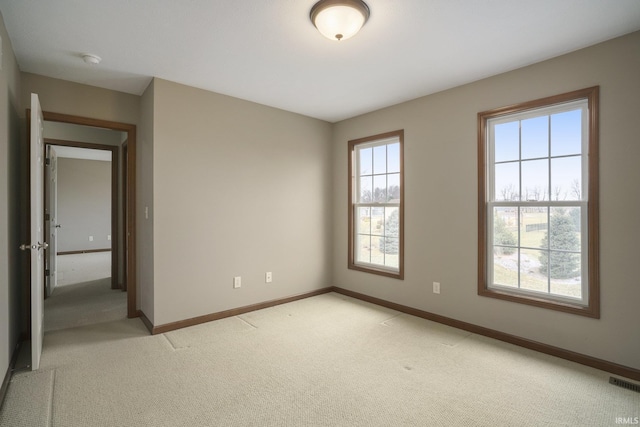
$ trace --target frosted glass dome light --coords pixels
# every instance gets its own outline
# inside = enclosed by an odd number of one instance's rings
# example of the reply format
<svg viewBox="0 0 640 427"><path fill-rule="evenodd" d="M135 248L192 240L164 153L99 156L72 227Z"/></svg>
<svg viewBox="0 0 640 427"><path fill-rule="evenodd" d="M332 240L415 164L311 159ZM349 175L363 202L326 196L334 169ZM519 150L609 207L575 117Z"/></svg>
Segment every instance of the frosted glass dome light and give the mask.
<svg viewBox="0 0 640 427"><path fill-rule="evenodd" d="M359 31L369 18L370 14L368 6L362 0L321 0L312 7L310 14L310 18L313 23L320 33L329 39L336 41L340 41L348 39L352 37Z"/></svg>

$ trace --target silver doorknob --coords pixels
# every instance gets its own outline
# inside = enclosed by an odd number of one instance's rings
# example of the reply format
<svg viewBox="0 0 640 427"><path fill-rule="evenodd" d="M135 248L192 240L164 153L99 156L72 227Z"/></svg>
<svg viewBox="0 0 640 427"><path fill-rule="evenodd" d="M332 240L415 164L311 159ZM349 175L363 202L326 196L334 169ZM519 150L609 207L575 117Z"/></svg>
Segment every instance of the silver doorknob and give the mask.
<svg viewBox="0 0 640 427"><path fill-rule="evenodd" d="M44 243L37 242L39 243L31 245L29 244L23 244L18 247L22 250L35 250L44 249L46 250L49 246L47 242L42 242Z"/></svg>

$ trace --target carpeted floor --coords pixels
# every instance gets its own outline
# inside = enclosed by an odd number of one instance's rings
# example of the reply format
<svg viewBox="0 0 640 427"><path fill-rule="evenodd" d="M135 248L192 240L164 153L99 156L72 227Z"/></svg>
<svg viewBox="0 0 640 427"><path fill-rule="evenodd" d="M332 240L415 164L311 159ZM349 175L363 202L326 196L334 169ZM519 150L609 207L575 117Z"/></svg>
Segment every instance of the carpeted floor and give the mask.
<svg viewBox="0 0 640 427"><path fill-rule="evenodd" d="M616 426L616 418L640 417L640 394L608 384L610 374L332 293L151 337L138 319L122 320L46 332L40 371L14 374L0 417L0 426L83 426L444 426Z"/></svg>
<svg viewBox="0 0 640 427"><path fill-rule="evenodd" d="M126 308L127 300L126 292L111 289L111 277L86 282L56 287L50 297L44 301L44 326L45 332L55 330L65 329L94 323L107 322L126 318L127 314Z"/></svg>
<svg viewBox="0 0 640 427"><path fill-rule="evenodd" d="M91 253L59 255L57 257L57 286L63 286L86 282L93 281L111 276L111 252L89 252Z"/></svg>

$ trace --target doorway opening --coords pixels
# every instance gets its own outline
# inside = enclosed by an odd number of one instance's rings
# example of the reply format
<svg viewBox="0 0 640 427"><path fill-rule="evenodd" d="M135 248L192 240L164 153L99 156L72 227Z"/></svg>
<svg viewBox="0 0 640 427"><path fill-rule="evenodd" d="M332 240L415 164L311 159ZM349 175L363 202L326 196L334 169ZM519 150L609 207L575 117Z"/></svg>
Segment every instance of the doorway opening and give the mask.
<svg viewBox="0 0 640 427"><path fill-rule="evenodd" d="M123 139L123 132L74 125L45 122L44 127L46 160L45 164L44 207L45 234L48 245L45 256L45 279L44 332L127 318L127 295L117 290L123 290L122 245L118 238L123 218L119 216L123 193L118 183L122 176L119 144ZM111 145L46 138L46 134L58 137L78 137L86 140L106 142Z"/></svg>
<svg viewBox="0 0 640 427"><path fill-rule="evenodd" d="M126 317L131 318L138 317L136 279L136 242L135 219L136 204L135 200L136 190L136 126L131 124L103 120L43 111L43 122L62 124L80 125L86 127L117 131L122 135L122 139L115 148L115 153L122 153L122 157L119 162L113 162L118 171L112 175L112 185L113 193L121 192L120 196L116 202L112 204L112 226L111 230L112 248L119 255L113 257L117 261L111 263L112 287L126 290ZM25 310L26 325L30 325L31 309L29 303L31 296L30 284L26 282L25 287ZM47 143L74 145L74 142L48 139ZM27 114L28 130L30 129L30 114L28 110ZM89 148L96 148L96 144L89 144ZM30 326L26 331L30 339ZM117 164L123 167L117 168Z"/></svg>
<svg viewBox="0 0 640 427"><path fill-rule="evenodd" d="M123 153L122 163L123 167L120 176L125 184L121 200L122 224L117 224L118 210L114 209L116 213L112 215L112 230L113 248L122 237L123 258L121 263L122 267L122 281L116 285L127 291L127 318L138 317L136 302L136 281L135 274L136 268L135 227L135 184L136 170L135 166L136 142L136 125L127 124L43 111L43 118L45 122L65 123L114 130L122 132L124 136L119 148L125 145L126 149L118 150ZM118 272L112 264L112 277L118 278ZM117 182L113 187L116 193Z"/></svg>

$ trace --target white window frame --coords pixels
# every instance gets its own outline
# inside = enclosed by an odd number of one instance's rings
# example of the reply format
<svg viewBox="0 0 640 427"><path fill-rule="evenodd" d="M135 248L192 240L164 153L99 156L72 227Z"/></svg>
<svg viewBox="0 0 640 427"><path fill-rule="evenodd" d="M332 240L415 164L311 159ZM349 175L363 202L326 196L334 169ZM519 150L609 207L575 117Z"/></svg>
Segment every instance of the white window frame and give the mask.
<svg viewBox="0 0 640 427"><path fill-rule="evenodd" d="M596 87L495 110L479 113L479 161L479 172L484 172L484 182L480 182L479 213L479 294L599 318L598 249L597 225L598 221L597 156L597 110L598 88ZM495 207L508 207L516 209L516 217L520 219L520 210L529 207L542 207L547 209L547 224L550 224L551 209L555 207L581 207L581 297L577 298L551 293L551 280L549 271L547 275L547 292L542 292L520 288L520 266L518 269L518 288L494 284L494 238L493 234L494 212ZM495 147L494 130L497 125L548 115L581 109L582 138L581 153L581 198L577 200L552 200L551 160L556 158L573 157L577 155L552 156L551 146L546 156L538 158L548 161L548 200L536 200L497 201L495 192ZM522 179L522 162L536 159L522 159L521 152L517 159L497 163L517 163L519 172L519 195L523 196ZM520 245L521 227L517 229L518 243L513 248L541 250ZM518 266L522 260L518 254ZM548 254L554 251L546 248Z"/></svg>
<svg viewBox="0 0 640 427"><path fill-rule="evenodd" d="M349 141L349 172L350 176L349 189L349 253L348 268L400 279L404 278L404 241L403 237L404 223L403 207L404 203L404 179L403 144L404 132L401 130ZM356 225L358 220L357 216L358 210L363 207L367 207L371 209L380 208L398 208L399 218L398 249L398 268L378 264L359 261L357 244L359 233ZM370 174L374 176L387 175L399 173L400 179L400 199L396 202L379 202L375 201L367 202L359 202L360 186L360 154L362 150L377 147L384 146L399 143L399 154L400 168L399 172L386 172L382 174Z"/></svg>

